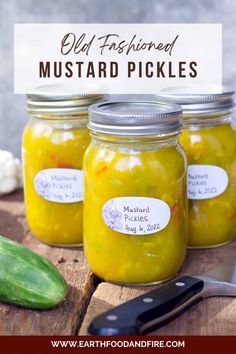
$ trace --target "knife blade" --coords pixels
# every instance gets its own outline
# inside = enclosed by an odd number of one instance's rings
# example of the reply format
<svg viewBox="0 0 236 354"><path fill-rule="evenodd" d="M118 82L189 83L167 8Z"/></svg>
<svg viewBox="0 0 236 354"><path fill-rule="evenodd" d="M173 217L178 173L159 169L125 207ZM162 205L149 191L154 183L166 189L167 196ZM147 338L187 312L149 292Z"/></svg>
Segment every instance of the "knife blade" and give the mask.
<svg viewBox="0 0 236 354"><path fill-rule="evenodd" d="M236 260L230 263L224 264L209 272L195 276L184 276L168 282L154 290L135 298L100 315L94 318L88 328L88 333L92 335L112 336L117 335L121 336L126 335L140 335L145 332L150 328L154 326L160 325L164 322L195 303L209 297L216 296L236 296Z"/></svg>

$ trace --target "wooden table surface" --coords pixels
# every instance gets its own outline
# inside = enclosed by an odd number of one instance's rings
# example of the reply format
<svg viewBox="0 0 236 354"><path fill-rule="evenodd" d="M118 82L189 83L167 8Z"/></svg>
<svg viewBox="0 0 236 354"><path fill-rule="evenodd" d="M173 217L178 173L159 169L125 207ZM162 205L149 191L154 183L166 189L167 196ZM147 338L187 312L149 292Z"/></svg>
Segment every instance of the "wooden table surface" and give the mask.
<svg viewBox="0 0 236 354"><path fill-rule="evenodd" d="M19 242L52 261L60 270L69 285L69 292L65 302L54 309L45 311L32 311L1 303L0 308L0 335L86 335L88 325L93 317L113 307L146 292L152 288L124 287L105 283L96 278L91 272L81 249L66 249L47 246L34 238L29 229L25 218L22 191L0 198L0 234L6 236ZM151 333L158 335L236 335L236 299L219 297L205 300L190 309L168 324ZM220 263L236 258L236 240L228 245L214 249L204 250L190 250L180 274L196 274L207 271Z"/></svg>

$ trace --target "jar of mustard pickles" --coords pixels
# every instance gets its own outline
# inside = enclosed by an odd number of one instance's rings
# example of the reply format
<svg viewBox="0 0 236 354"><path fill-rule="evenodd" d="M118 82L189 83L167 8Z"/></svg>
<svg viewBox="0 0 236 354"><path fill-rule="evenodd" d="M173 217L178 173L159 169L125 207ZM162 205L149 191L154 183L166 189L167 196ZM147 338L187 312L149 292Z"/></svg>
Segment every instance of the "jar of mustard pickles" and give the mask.
<svg viewBox="0 0 236 354"><path fill-rule="evenodd" d="M186 151L188 162L187 192L189 201L189 247L214 247L227 243L234 237L236 230L236 132L232 125L232 113L234 105L232 96L234 92L218 87L204 87L195 86L189 87L169 88L161 92L161 97L180 104L183 108L184 127L180 142Z"/></svg>
<svg viewBox="0 0 236 354"><path fill-rule="evenodd" d="M89 133L87 128L88 118L88 105L105 98L98 94L79 93L75 94L68 94L68 88L56 85L51 85L38 88L33 94L27 96L27 108L31 118L23 133L23 141L22 156L24 171L24 188L26 212L28 223L35 236L47 244L62 246L76 246L81 244L83 240L82 234L83 208L83 184L82 161L84 153L90 141Z"/></svg>
<svg viewBox="0 0 236 354"><path fill-rule="evenodd" d="M85 154L84 161L85 191L84 214L84 247L87 258L94 273L101 278L109 282L132 285L151 284L158 283L173 277L180 268L184 260L187 246L186 227L186 219L187 201L185 189L186 160L184 152L178 143L182 121L182 112L179 106L166 103L154 102L111 102L97 104L90 106L90 120L89 124L92 140Z"/></svg>

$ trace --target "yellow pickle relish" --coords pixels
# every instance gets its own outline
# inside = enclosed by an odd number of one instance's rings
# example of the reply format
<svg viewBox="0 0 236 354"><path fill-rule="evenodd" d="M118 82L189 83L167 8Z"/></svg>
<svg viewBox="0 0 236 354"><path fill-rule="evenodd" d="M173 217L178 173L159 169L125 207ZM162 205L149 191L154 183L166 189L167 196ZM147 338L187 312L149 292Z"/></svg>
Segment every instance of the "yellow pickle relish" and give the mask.
<svg viewBox="0 0 236 354"><path fill-rule="evenodd" d="M234 92L221 87L209 86L195 87L188 87L170 88L162 91L160 95L163 98L181 105L183 109L183 119L184 125L182 135L180 141L186 153L188 162L187 187L187 191L189 202L189 247L215 247L226 243L230 241L234 238L236 230L236 131L232 124L232 113L234 105L233 98Z"/></svg>
<svg viewBox="0 0 236 354"><path fill-rule="evenodd" d="M99 94L77 93L69 94L68 89L61 85L48 85L37 89L27 97L27 108L31 118L23 133L22 155L24 174L24 190L27 221L34 235L47 244L62 246L76 246L82 244L83 240L83 183L82 160L85 151L90 142L89 132L87 128L88 118L88 106L105 97Z"/></svg>
<svg viewBox="0 0 236 354"><path fill-rule="evenodd" d="M167 103L155 102L131 102L111 101L93 105L89 109L90 113L89 128L91 132L91 142L84 156L84 174L85 188L84 211L84 247L87 258L94 273L101 278L110 282L133 285L150 284L161 282L173 277L179 270L185 258L187 243L186 216L187 207L186 188L186 172L187 166L185 154L178 141L182 124L182 111L179 106Z"/></svg>

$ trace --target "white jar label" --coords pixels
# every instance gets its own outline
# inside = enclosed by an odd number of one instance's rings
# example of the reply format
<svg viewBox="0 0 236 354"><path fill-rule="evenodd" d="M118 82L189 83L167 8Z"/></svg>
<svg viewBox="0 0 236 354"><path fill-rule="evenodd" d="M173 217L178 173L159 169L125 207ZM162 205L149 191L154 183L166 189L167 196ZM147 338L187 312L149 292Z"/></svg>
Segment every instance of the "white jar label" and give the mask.
<svg viewBox="0 0 236 354"><path fill-rule="evenodd" d="M43 198L49 201L59 203L70 203L79 202L83 200L83 173L81 170L73 169L51 168L53 169L46 169L42 170L35 176L34 183L35 191Z"/></svg>
<svg viewBox="0 0 236 354"><path fill-rule="evenodd" d="M105 224L113 230L121 233L133 235L139 235L152 234L161 231L168 225L171 214L168 204L161 200L153 198L139 197L119 197L110 200L105 203L102 210L102 214Z"/></svg>
<svg viewBox="0 0 236 354"><path fill-rule="evenodd" d="M209 165L188 165L187 187L187 191L188 199L196 200L213 198L223 193L226 189L228 185L228 176L226 172L223 168L217 166Z"/></svg>

